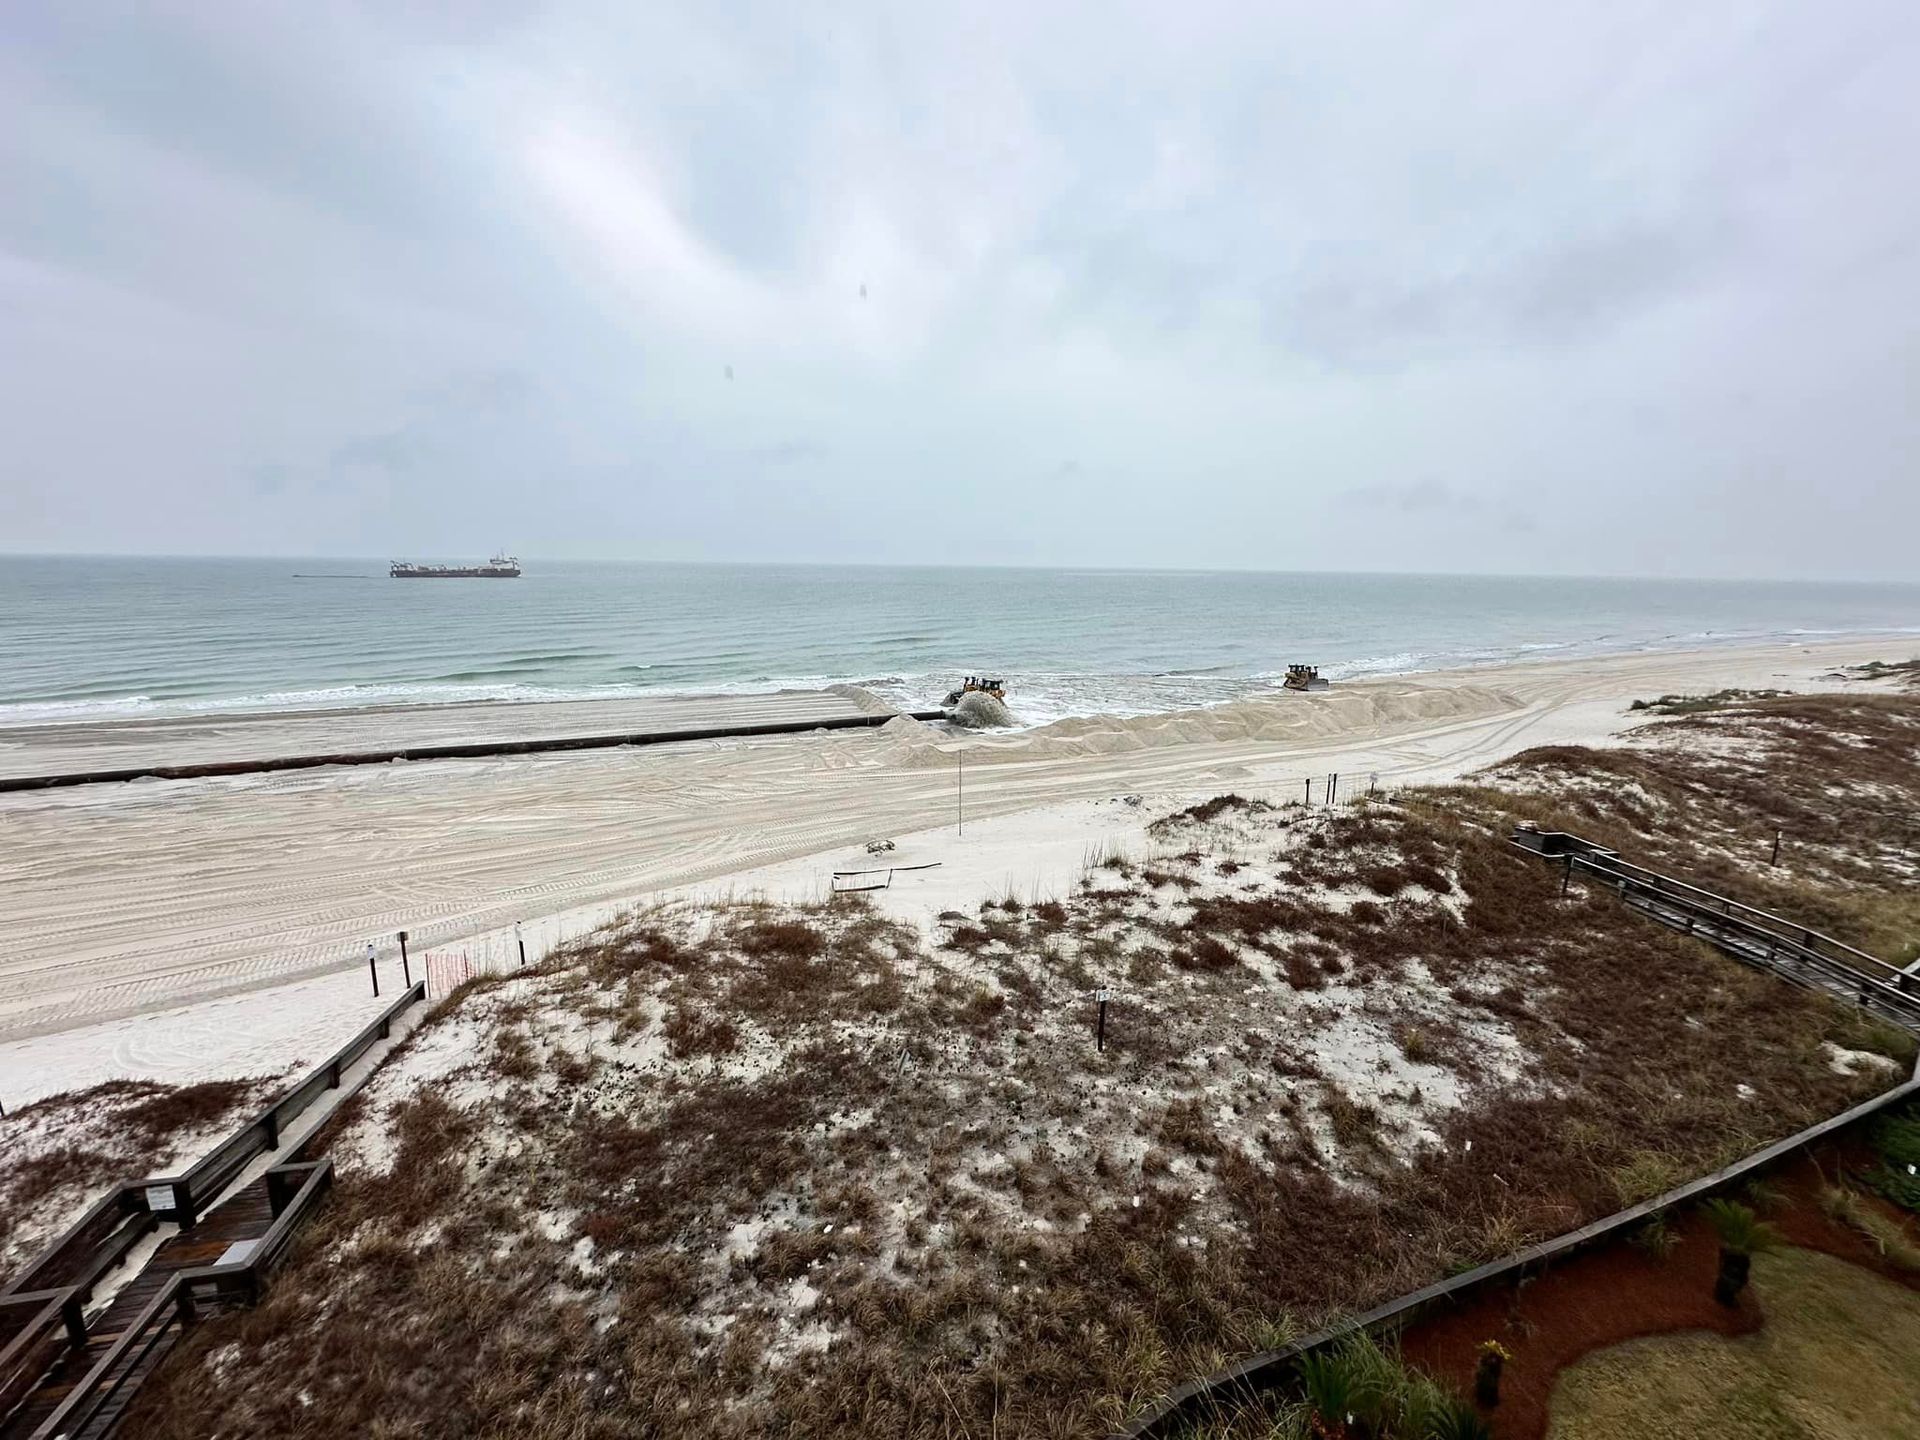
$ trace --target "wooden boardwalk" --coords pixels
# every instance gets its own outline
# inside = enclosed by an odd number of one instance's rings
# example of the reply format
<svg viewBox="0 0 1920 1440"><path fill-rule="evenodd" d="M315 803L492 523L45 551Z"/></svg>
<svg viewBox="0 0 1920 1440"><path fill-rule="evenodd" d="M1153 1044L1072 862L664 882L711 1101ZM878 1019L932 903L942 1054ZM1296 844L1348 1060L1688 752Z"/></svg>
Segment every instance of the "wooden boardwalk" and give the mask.
<svg viewBox="0 0 1920 1440"><path fill-rule="evenodd" d="M1769 971L1801 987L1820 991L1920 1034L1920 976L1793 921L1621 859L1617 853L1575 835L1519 828L1512 838L1517 847L1561 866L1567 883L1576 875L1616 892L1624 903L1661 924L1712 944L1739 961Z"/></svg>
<svg viewBox="0 0 1920 1440"><path fill-rule="evenodd" d="M266 1180L262 1177L204 1216L193 1228L165 1239L141 1273L122 1288L109 1305L89 1322L85 1351L70 1351L26 1401L0 1425L0 1440L28 1440L120 1337L131 1328L175 1272L218 1263L234 1243L259 1239L273 1222ZM109 1403L84 1427L67 1433L71 1440L86 1440L108 1434L138 1390L138 1382L155 1367L179 1339L180 1325L175 1319L161 1342L142 1353L136 1346L130 1383L121 1385Z"/></svg>

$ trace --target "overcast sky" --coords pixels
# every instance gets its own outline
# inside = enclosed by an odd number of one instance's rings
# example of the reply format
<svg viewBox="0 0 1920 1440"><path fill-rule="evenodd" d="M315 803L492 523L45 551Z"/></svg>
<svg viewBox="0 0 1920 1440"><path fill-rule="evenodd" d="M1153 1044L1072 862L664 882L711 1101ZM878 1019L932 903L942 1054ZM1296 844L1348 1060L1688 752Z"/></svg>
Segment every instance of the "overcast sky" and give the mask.
<svg viewBox="0 0 1920 1440"><path fill-rule="evenodd" d="M9 0L0 10L0 551L526 556L1920 578L1920 7L1907 0L1796 3L1010 4L607 4Z"/></svg>

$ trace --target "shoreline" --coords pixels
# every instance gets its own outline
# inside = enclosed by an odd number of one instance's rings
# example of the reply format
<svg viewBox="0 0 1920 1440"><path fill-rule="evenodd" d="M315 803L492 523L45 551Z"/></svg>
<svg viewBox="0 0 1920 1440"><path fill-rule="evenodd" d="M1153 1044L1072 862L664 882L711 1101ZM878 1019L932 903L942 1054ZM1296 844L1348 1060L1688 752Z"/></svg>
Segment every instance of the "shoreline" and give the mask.
<svg viewBox="0 0 1920 1440"><path fill-rule="evenodd" d="M17 732L103 728L270 724L370 717L541 710L548 707L757 703L795 695L868 693L892 709L926 709L958 679L959 670L917 668L923 662L871 666L861 673L794 673L649 686L610 681L542 684L501 681L495 694L485 682L446 683L425 679L328 683L302 689L256 690L154 699L138 693L82 699L33 698L0 700L0 748ZM1562 661L1574 662L1885 639L1894 648L1920 643L1920 624L1686 632L1614 642L1611 636L1316 660L1323 674L1349 683ZM1144 690L1205 681L1244 687L1247 696L1278 688L1286 670L1277 664L1265 669L1232 665L1173 666L1147 670L1036 670L1032 665L1001 665L995 672L1090 686L1095 691L1131 686ZM1213 701L1050 712L1031 724L1107 713L1131 716L1230 702L1236 695Z"/></svg>
<svg viewBox="0 0 1920 1440"><path fill-rule="evenodd" d="M258 709L216 707L196 712L9 721L0 705L0 792L65 785L244 774L277 769L456 758L790 731L876 722L900 713L933 719L935 683L919 703L866 686L900 687L898 680L847 681L746 691L679 692L575 698L483 698ZM1780 649L1887 644L1889 653L1920 645L1920 630L1891 629L1780 637L1740 637L1698 646L1648 646L1616 651L1550 645L1502 659L1418 668L1345 673L1347 662L1322 667L1338 690L1393 681L1451 686L1463 678L1495 684L1501 676L1539 667L1714 657ZM1152 707L1108 706L1033 719L989 735L1031 735L1064 724L1135 721L1213 711L1287 694L1276 675L1220 676L1246 690L1209 701ZM1198 671L1077 676L1083 682L1138 687L1195 679ZM1013 695L1015 721L1022 722L1018 690Z"/></svg>
<svg viewBox="0 0 1920 1440"><path fill-rule="evenodd" d="M1733 687L1872 692L1868 684L1822 680L1837 665L1898 657L1881 640L1556 661L1339 685L1329 694L1132 720L1065 722L1039 731L952 734L898 719L878 729L555 755L445 761L6 795L0 813L19 876L0 896L0 930L11 942L0 964L0 1095L19 1092L30 1067L50 1075L45 1044L160 1011L175 1017L225 995L224 1024L245 1029L248 1006L275 1008L289 983L336 976L342 998L365 985L364 943L376 940L383 970L398 980L396 930L410 930L416 964L429 948L500 946L518 919L534 953L631 905L674 893L826 890L831 872L872 840L895 839L948 867L899 891L956 903L965 889L1036 889L1127 820L1090 822L1089 807L1124 795L1184 802L1229 790L1297 799L1302 781L1337 771L1399 785L1454 778L1536 744L1606 743L1648 717L1626 710L1631 699ZM950 838L958 754L966 754L966 838Z"/></svg>

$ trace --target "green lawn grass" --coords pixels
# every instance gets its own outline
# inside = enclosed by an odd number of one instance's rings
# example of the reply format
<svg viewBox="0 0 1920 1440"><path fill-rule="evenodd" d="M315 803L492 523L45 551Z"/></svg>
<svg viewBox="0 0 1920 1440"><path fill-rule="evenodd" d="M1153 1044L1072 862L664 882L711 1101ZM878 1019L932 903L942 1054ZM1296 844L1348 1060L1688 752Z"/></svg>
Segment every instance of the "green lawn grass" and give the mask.
<svg viewBox="0 0 1920 1440"><path fill-rule="evenodd" d="M1594 1354L1562 1373L1552 1397L1550 1440L1660 1440L1709 1436L1722 1440L1872 1440L1920 1435L1920 1294L1846 1262L1807 1250L1791 1248L1754 1257L1753 1285L1767 1316L1763 1330L1738 1340L1697 1333L1632 1341Z"/></svg>

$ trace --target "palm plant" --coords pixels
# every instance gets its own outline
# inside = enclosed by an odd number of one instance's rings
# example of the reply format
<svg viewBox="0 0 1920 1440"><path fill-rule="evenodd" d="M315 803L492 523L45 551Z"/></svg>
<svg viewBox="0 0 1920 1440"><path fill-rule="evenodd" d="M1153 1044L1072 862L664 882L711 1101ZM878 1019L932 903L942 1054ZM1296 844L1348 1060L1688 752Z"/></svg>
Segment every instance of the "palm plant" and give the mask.
<svg viewBox="0 0 1920 1440"><path fill-rule="evenodd" d="M1723 1198L1706 1201L1701 1209L1718 1236L1720 1247L1719 1265L1714 1291L1715 1300L1726 1306L1734 1306L1749 1281L1752 1255L1778 1246L1778 1236L1773 1227L1760 1220L1749 1207Z"/></svg>
<svg viewBox="0 0 1920 1440"><path fill-rule="evenodd" d="M1310 1434L1332 1440L1341 1440L1346 1434L1356 1395L1355 1375L1340 1351L1329 1349L1305 1355L1299 1362L1300 1381L1311 1415Z"/></svg>
<svg viewBox="0 0 1920 1440"><path fill-rule="evenodd" d="M1910 1211L1920 1213L1920 1111L1882 1118L1875 1127L1873 1137L1883 1162L1869 1177L1868 1183L1886 1199Z"/></svg>
<svg viewBox="0 0 1920 1440"><path fill-rule="evenodd" d="M1479 1346L1474 1382L1476 1404L1483 1408L1490 1409L1498 1405L1500 1397L1500 1383L1505 1364L1512 1356L1498 1340L1488 1339Z"/></svg>
<svg viewBox="0 0 1920 1440"><path fill-rule="evenodd" d="M1285 1418L1276 1436L1304 1435L1309 1440L1487 1440L1487 1429L1469 1404L1424 1375L1407 1367L1395 1353L1384 1349L1366 1334L1356 1334L1336 1345L1301 1358L1298 1369L1305 1403Z"/></svg>
<svg viewBox="0 0 1920 1440"><path fill-rule="evenodd" d="M1457 1396L1446 1396L1441 1409L1430 1420L1428 1429L1422 1433L1421 1440L1491 1440L1491 1430L1487 1423L1466 1400Z"/></svg>

